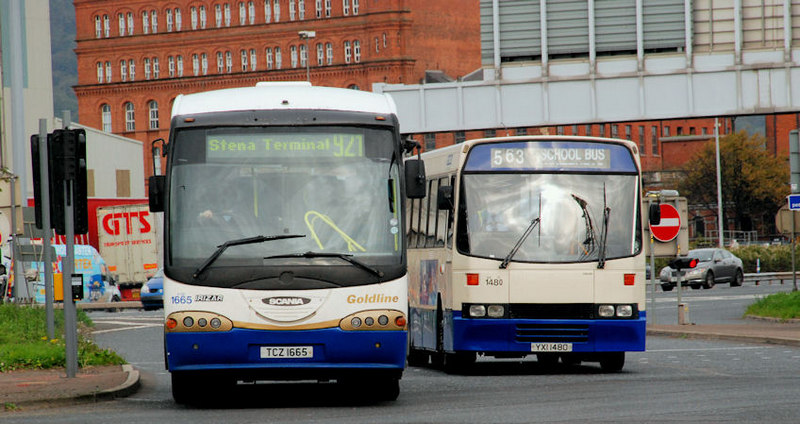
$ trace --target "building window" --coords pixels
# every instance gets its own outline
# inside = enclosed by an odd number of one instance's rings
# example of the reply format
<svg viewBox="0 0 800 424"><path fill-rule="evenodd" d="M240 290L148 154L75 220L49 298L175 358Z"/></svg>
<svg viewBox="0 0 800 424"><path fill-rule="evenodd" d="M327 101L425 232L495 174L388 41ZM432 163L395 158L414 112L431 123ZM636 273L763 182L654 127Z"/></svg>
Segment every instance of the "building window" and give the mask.
<svg viewBox="0 0 800 424"><path fill-rule="evenodd" d="M150 60L149 58L145 58L143 64L144 62L144 71L145 79L148 80L151 78L151 73Z"/></svg>
<svg viewBox="0 0 800 424"><path fill-rule="evenodd" d="M590 124L586 124L588 125L585 125L585 135L587 136L591 136L592 134L592 127Z"/></svg>
<svg viewBox="0 0 800 424"><path fill-rule="evenodd" d="M181 31L182 25L181 10L177 8L175 10L174 8L175 18L175 25L176 31Z"/></svg>
<svg viewBox="0 0 800 424"><path fill-rule="evenodd" d="M223 71L224 67L223 54L222 52L217 52L217 72L221 74Z"/></svg>
<svg viewBox="0 0 800 424"><path fill-rule="evenodd" d="M102 27L101 18L98 14L96 17L95 15L95 28L96 38L102 38Z"/></svg>
<svg viewBox="0 0 800 424"><path fill-rule="evenodd" d="M172 11L171 9L167 9L165 13L166 19L166 24L167 32L172 32L174 23L173 18Z"/></svg>
<svg viewBox="0 0 800 424"><path fill-rule="evenodd" d="M135 124L134 105L130 101L125 104L125 111L126 131L130 132L131 131L135 131Z"/></svg>
<svg viewBox="0 0 800 424"><path fill-rule="evenodd" d="M226 27L230 27L231 21L231 13L230 4L225 2L224 7L224 22Z"/></svg>
<svg viewBox="0 0 800 424"><path fill-rule="evenodd" d="M296 68L298 64L297 57L297 50L296 46L292 45L291 47L290 45L290 52L291 64L292 68Z"/></svg>
<svg viewBox="0 0 800 424"><path fill-rule="evenodd" d="M110 27L109 16L104 14L103 19L103 33L106 38L110 37Z"/></svg>
<svg viewBox="0 0 800 424"><path fill-rule="evenodd" d="M308 54L307 50L305 45L300 45L300 66L305 68L307 64Z"/></svg>
<svg viewBox="0 0 800 424"><path fill-rule="evenodd" d="M359 11L359 0L352 0L352 7L353 15L358 15Z"/></svg>
<svg viewBox="0 0 800 424"><path fill-rule="evenodd" d="M207 55L206 53L202 53L201 58L201 67L202 75L207 75L208 69L208 62Z"/></svg>
<svg viewBox="0 0 800 424"><path fill-rule="evenodd" d="M101 107L101 114L102 130L109 133L112 132L112 120L111 109L108 104L103 104Z"/></svg>
<svg viewBox="0 0 800 424"><path fill-rule="evenodd" d="M431 133L426 133L424 136L425 151L430 151L435 149L436 147L436 138L435 134Z"/></svg>
<svg viewBox="0 0 800 424"><path fill-rule="evenodd" d="M149 34L150 29L149 20L149 14L147 11L143 11L145 12L142 12L142 23L143 33L145 34Z"/></svg>
<svg viewBox="0 0 800 424"><path fill-rule="evenodd" d="M696 127L690 127L689 130L689 134L692 135L696 135Z"/></svg>
<svg viewBox="0 0 800 424"><path fill-rule="evenodd" d="M332 43L328 42L327 44L326 42L326 55L327 65L331 65L333 62L333 52Z"/></svg>
<svg viewBox="0 0 800 424"><path fill-rule="evenodd" d="M332 0L324 0L325 2L325 17L331 17L332 4L331 3Z"/></svg>
<svg viewBox="0 0 800 424"><path fill-rule="evenodd" d="M557 125L556 130L557 135L562 136L564 135L564 130L563 126L558 126Z"/></svg>
<svg viewBox="0 0 800 424"><path fill-rule="evenodd" d="M657 126L652 126L651 129L651 150L653 155L657 155L658 153L658 130Z"/></svg>
<svg viewBox="0 0 800 424"><path fill-rule="evenodd" d="M281 69L282 67L282 61L281 48L279 47L275 47L275 65L276 69Z"/></svg>
<svg viewBox="0 0 800 424"><path fill-rule="evenodd" d="M679 136L683 135L683 127L679 126L676 129L676 135Z"/></svg>
<svg viewBox="0 0 800 424"><path fill-rule="evenodd" d="M271 70L273 67L273 62L272 49L270 48L266 48L266 65L268 70Z"/></svg>
<svg viewBox="0 0 800 424"><path fill-rule="evenodd" d="M488 129L484 131L484 137L487 138L495 137L496 135L496 130L494 129Z"/></svg>
<svg viewBox="0 0 800 424"><path fill-rule="evenodd" d="M640 152L642 155L646 154L645 133L645 128L642 124L638 128L638 136L639 148Z"/></svg>
<svg viewBox="0 0 800 424"><path fill-rule="evenodd" d="M616 125L611 124L610 126L611 130L611 137L613 138L617 138L618 136L618 126Z"/></svg>
<svg viewBox="0 0 800 424"><path fill-rule="evenodd" d="M296 18L296 4L295 0L289 0L289 15L290 21L294 21Z"/></svg>
<svg viewBox="0 0 800 424"><path fill-rule="evenodd" d="M193 75L198 77L199 73L199 58L197 54L193 54L192 57L192 61Z"/></svg>
<svg viewBox="0 0 800 424"><path fill-rule="evenodd" d="M324 62L324 49L322 43L319 43L316 45L317 63L318 66L322 66Z"/></svg>
<svg viewBox="0 0 800 424"><path fill-rule="evenodd" d="M605 124L600 124L599 127L599 136L601 137L605 137Z"/></svg>
<svg viewBox="0 0 800 424"><path fill-rule="evenodd" d="M344 41L344 51L345 63L350 63L351 61L351 56L352 54L350 41Z"/></svg>
<svg viewBox="0 0 800 424"><path fill-rule="evenodd" d="M465 135L465 131L456 131L454 134L454 140L456 144L463 143L466 139Z"/></svg>
<svg viewBox="0 0 800 424"><path fill-rule="evenodd" d="M135 81L135 63L133 59L130 59L128 63L129 78L131 82Z"/></svg>
<svg viewBox="0 0 800 424"><path fill-rule="evenodd" d="M118 16L119 36L125 36L126 34L126 21L124 15L121 13L119 13Z"/></svg>
<svg viewBox="0 0 800 424"><path fill-rule="evenodd" d="M257 69L257 57L256 50L254 49L250 49L250 67L252 71L256 71Z"/></svg>
<svg viewBox="0 0 800 424"><path fill-rule="evenodd" d="M177 59L177 76L179 77L183 77L184 71L184 65L183 56L178 54Z"/></svg>
<svg viewBox="0 0 800 424"><path fill-rule="evenodd" d="M127 79L127 62L126 60L122 60L121 62L120 60L120 65L121 81L126 83Z"/></svg>
<svg viewBox="0 0 800 424"><path fill-rule="evenodd" d="M388 34L384 33L382 35L382 42L383 48L386 48L387 46L387 35Z"/></svg>
<svg viewBox="0 0 800 424"><path fill-rule="evenodd" d="M353 41L354 55L354 60L356 63L360 63L361 57L361 55L360 40L355 40Z"/></svg>
<svg viewBox="0 0 800 424"><path fill-rule="evenodd" d="M152 59L153 65L153 75L155 79L158 79L160 74L159 64L159 60L156 56Z"/></svg>
<svg viewBox="0 0 800 424"><path fill-rule="evenodd" d="M248 68L248 56L246 50L242 50L240 51L241 61L241 68L242 72L246 72Z"/></svg>
<svg viewBox="0 0 800 424"><path fill-rule="evenodd" d="M104 82L103 63L101 62L97 62L97 77L98 83L102 83Z"/></svg>
<svg viewBox="0 0 800 424"><path fill-rule="evenodd" d="M201 6L199 7L200 25L201 29L205 29L207 24L207 17L206 10L205 6Z"/></svg>
<svg viewBox="0 0 800 424"><path fill-rule="evenodd" d="M315 1L316 17L318 19L322 17L322 0L317 0ZM98 21L99 23L99 19L98 17ZM99 39L99 34L98 37Z"/></svg>
<svg viewBox="0 0 800 424"><path fill-rule="evenodd" d="M305 18L305 1L303 0L298 0L298 16L300 20L304 20Z"/></svg>
<svg viewBox="0 0 800 424"><path fill-rule="evenodd" d="M151 14L151 29L153 34L159 33L158 32L158 20L157 11L152 9Z"/></svg>
<svg viewBox="0 0 800 424"><path fill-rule="evenodd" d="M195 7L191 7L190 11L191 21L191 26L192 30L196 30L197 29L198 23L197 8Z"/></svg>
<svg viewBox="0 0 800 424"><path fill-rule="evenodd" d="M222 26L222 7L220 4L216 4L218 5L215 5L215 26L218 28Z"/></svg>
<svg viewBox="0 0 800 424"><path fill-rule="evenodd" d="M232 55L230 51L226 51L225 54L226 68L226 72L231 74L232 70Z"/></svg>
<svg viewBox="0 0 800 424"><path fill-rule="evenodd" d="M244 2L239 2L239 22L240 26L244 26L247 22L246 6Z"/></svg>
<svg viewBox="0 0 800 424"><path fill-rule="evenodd" d="M571 135L578 135L578 125L572 125L571 132L572 130Z"/></svg>
<svg viewBox="0 0 800 424"><path fill-rule="evenodd" d="M108 62L105 62L106 74L106 82L108 83L112 82L112 66L110 61L106 61Z"/></svg>
<svg viewBox="0 0 800 424"><path fill-rule="evenodd" d="M270 0L265 0L264 6L265 18L265 23L270 23L271 19L272 11Z"/></svg>
<svg viewBox="0 0 800 424"><path fill-rule="evenodd" d="M173 56L169 56L168 59L168 69L169 77L175 77L175 61Z"/></svg>
<svg viewBox="0 0 800 424"><path fill-rule="evenodd" d="M148 104L149 112L149 128L152 130L158 129L159 127L158 102L154 101L150 101Z"/></svg>
<svg viewBox="0 0 800 424"><path fill-rule="evenodd" d="M631 125L626 125L625 128L625 138L628 140L632 140L632 129Z"/></svg>
<svg viewBox="0 0 800 424"><path fill-rule="evenodd" d="M701 129L702 133L702 135L707 135L708 133L708 129L706 127L702 127Z"/></svg>
<svg viewBox="0 0 800 424"><path fill-rule="evenodd" d="M527 128L523 128L525 127L521 128L517 128L516 131L516 135L520 136L525 135L527 135Z"/></svg>
<svg viewBox="0 0 800 424"><path fill-rule="evenodd" d="M255 24L255 7L254 0L253 2L252 0L248 2L248 23L251 25Z"/></svg>
<svg viewBox="0 0 800 424"><path fill-rule="evenodd" d="M348 16L350 11L350 7L349 0L342 0L343 6L343 14L346 16Z"/></svg>
<svg viewBox="0 0 800 424"><path fill-rule="evenodd" d="M274 21L279 23L280 19L280 7L279 0L274 0L273 7Z"/></svg>
<svg viewBox="0 0 800 424"><path fill-rule="evenodd" d="M664 126L662 130L663 132L663 137L669 137L670 135L670 127L666 126Z"/></svg>

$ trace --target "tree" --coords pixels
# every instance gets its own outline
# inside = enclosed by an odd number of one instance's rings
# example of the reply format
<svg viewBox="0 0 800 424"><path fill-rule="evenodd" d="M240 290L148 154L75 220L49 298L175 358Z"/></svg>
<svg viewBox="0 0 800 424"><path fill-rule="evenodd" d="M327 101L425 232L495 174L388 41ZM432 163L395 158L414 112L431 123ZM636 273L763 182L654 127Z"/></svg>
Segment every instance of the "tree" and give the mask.
<svg viewBox="0 0 800 424"><path fill-rule="evenodd" d="M788 158L774 157L764 149L765 139L758 135L750 135L743 130L720 138L720 160L723 209L723 215L734 220L736 230L751 230L753 221L761 221L773 228L775 214L785 202L785 198L790 192ZM679 192L687 198L688 202L717 214L716 152L715 143L710 142L683 166L686 177L678 183Z"/></svg>

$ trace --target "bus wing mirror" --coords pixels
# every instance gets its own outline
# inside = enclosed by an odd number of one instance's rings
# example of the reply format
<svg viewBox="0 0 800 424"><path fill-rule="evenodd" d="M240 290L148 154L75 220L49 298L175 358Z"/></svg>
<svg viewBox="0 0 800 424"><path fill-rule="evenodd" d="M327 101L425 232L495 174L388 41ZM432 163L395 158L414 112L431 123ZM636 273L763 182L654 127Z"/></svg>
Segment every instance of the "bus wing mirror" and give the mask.
<svg viewBox="0 0 800 424"><path fill-rule="evenodd" d="M157 175L149 177L149 185L148 189L149 201L149 208L151 212L164 212L166 177L162 175Z"/></svg>
<svg viewBox="0 0 800 424"><path fill-rule="evenodd" d="M650 225L656 225L660 224L661 218L660 204L650 204L649 209L649 221Z"/></svg>
<svg viewBox="0 0 800 424"><path fill-rule="evenodd" d="M406 193L407 197L413 199L426 197L426 191L425 182L426 180L424 164L420 159L410 159L405 161L405 173Z"/></svg>
<svg viewBox="0 0 800 424"><path fill-rule="evenodd" d="M454 206L453 193L453 186L440 186L438 190L437 201L437 209L442 210L453 211Z"/></svg>

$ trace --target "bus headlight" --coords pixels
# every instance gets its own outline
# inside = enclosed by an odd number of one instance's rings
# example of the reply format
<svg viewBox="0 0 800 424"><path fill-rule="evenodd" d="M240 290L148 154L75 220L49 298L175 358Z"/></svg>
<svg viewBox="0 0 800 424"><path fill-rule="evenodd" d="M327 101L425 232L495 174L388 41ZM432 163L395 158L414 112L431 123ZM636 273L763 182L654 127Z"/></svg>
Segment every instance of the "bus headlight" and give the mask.
<svg viewBox="0 0 800 424"><path fill-rule="evenodd" d="M615 314L615 309L613 305L600 305L598 309L598 313L600 317L608 318L609 317L613 317Z"/></svg>
<svg viewBox="0 0 800 424"><path fill-rule="evenodd" d="M498 318L502 318L504 315L504 307L501 305L489 305L487 309L487 314L489 317Z"/></svg>
<svg viewBox="0 0 800 424"><path fill-rule="evenodd" d="M484 317L486 314L486 307L483 305L471 305L469 308L469 313L470 317Z"/></svg>
<svg viewBox="0 0 800 424"><path fill-rule="evenodd" d="M371 310L367 311L361 311L350 315L344 318L340 321L339 326L342 330L351 331L375 331L380 330L395 331L404 330L406 326L405 314L399 311L393 310Z"/></svg>
<svg viewBox="0 0 800 424"><path fill-rule="evenodd" d="M616 316L619 317L623 317L627 318L632 316L633 314L633 309L631 305L618 305L616 309Z"/></svg>

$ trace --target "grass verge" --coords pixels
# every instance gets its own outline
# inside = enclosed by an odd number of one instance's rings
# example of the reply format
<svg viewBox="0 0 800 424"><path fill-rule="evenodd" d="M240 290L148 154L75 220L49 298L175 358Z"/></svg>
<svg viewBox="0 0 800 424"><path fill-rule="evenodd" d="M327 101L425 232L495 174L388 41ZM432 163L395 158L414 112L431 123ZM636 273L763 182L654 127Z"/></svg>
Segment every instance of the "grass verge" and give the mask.
<svg viewBox="0 0 800 424"><path fill-rule="evenodd" d="M0 304L0 363L0 372L22 369L43 369L66 366L65 342L63 337L64 319L63 310L55 309L54 314L56 339L49 339L47 334L46 313L44 308L6 304ZM89 329L93 324L85 311L78 310L78 367L98 365L116 365L125 363L124 359L111 350L99 348L91 339Z"/></svg>
<svg viewBox="0 0 800 424"><path fill-rule="evenodd" d="M792 319L800 319L800 292L792 292L788 293L778 293L770 295L759 300L747 308L746 313L748 315L776 318L785 320Z"/></svg>

